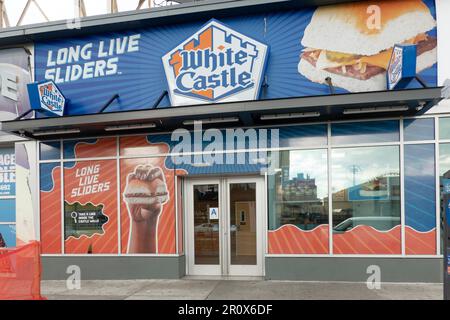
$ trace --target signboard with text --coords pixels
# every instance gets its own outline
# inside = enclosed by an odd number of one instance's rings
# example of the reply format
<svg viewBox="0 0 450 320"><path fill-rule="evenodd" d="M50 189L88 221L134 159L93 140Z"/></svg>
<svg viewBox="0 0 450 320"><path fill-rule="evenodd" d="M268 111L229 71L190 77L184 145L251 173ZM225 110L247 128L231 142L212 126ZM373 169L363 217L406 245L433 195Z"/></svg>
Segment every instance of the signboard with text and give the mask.
<svg viewBox="0 0 450 320"><path fill-rule="evenodd" d="M15 184L16 180L15 173L15 153L14 148L0 148L0 196L11 196L15 195Z"/></svg>
<svg viewBox="0 0 450 320"><path fill-rule="evenodd" d="M212 16L193 22L188 22L57 40L39 41L35 43L35 57L36 81L53 81L71 102L66 115L97 113L115 93L121 97L110 106L109 111L119 111L147 108L155 103L165 90L170 94L160 102L160 108L173 106L310 96L329 95L330 91L324 79L331 77L336 94L386 90L390 57L395 56L392 66L392 84L405 75L404 60L404 56L411 56L412 61L417 61L417 73L430 86L437 86L437 52L436 10L434 0L415 0L411 1L368 1L288 11L274 11L269 14L260 13L216 19ZM361 22L373 20L373 13L368 12L368 6L378 4L382 12L389 12L389 19L382 19L381 29ZM406 31L394 40L383 30L397 25ZM400 48L418 47L416 53L407 53L404 48L401 55L394 54ZM411 82L405 88L419 88L419 84Z"/></svg>
<svg viewBox="0 0 450 320"><path fill-rule="evenodd" d="M48 112L54 115L63 116L66 104L66 100L64 96L57 86L53 80L37 83L33 83L28 85L28 91L31 107L33 110L42 111Z"/></svg>

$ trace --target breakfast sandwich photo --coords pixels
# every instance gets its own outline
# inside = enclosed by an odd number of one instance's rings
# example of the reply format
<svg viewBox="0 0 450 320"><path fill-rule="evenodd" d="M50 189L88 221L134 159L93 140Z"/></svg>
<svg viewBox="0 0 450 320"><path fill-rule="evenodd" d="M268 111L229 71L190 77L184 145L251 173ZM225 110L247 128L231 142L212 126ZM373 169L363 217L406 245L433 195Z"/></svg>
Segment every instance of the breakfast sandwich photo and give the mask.
<svg viewBox="0 0 450 320"><path fill-rule="evenodd" d="M415 44L417 49L417 74L437 63L437 38L427 34L436 28L436 22L427 5L421 0L398 0L396 1L379 1L375 5L370 1L320 7L316 9L309 24L305 30L301 43L304 49L301 53L297 71L312 82L325 83L325 79L330 77L334 86L345 89L350 92L379 91L386 90L387 86L386 73L394 46L398 44ZM379 15L378 19L372 15Z"/></svg>

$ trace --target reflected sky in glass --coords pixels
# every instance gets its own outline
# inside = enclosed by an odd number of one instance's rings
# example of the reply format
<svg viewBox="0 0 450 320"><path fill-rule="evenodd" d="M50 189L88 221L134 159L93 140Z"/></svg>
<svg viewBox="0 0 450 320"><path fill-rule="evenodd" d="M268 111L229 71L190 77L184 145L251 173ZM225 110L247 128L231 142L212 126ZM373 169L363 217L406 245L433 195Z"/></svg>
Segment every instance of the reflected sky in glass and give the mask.
<svg viewBox="0 0 450 320"><path fill-rule="evenodd" d="M305 177L309 175L309 177L316 180L317 190L317 198L322 199L326 197L328 193L327 172L327 150L301 150L299 151L291 151L289 155L289 161L290 165L289 172L289 179L296 178L299 174L303 174Z"/></svg>
<svg viewBox="0 0 450 320"><path fill-rule="evenodd" d="M385 146L383 147L346 148L332 150L332 170L333 174L332 179L332 191L335 192L364 183L380 176L399 176L399 146Z"/></svg>
<svg viewBox="0 0 450 320"><path fill-rule="evenodd" d="M450 139L450 117L446 118L441 118L440 120L439 127L440 135L440 139Z"/></svg>
<svg viewBox="0 0 450 320"><path fill-rule="evenodd" d="M445 173L450 172L450 143L448 144L441 144L440 147L440 176L443 176ZM447 174L450 176L450 173Z"/></svg>

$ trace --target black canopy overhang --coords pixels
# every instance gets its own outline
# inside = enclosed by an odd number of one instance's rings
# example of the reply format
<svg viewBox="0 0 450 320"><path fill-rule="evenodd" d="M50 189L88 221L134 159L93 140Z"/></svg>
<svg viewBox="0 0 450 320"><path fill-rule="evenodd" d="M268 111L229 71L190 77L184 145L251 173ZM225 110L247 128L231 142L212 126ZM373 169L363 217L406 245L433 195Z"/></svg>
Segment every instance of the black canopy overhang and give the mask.
<svg viewBox="0 0 450 320"><path fill-rule="evenodd" d="M1 123L1 131L23 136L39 140L48 140L60 138L85 137L90 137L130 133L153 132L166 132L180 127L193 128L185 121L213 119L212 123L208 124L203 123L203 127L237 127L258 125L259 126L289 123L358 119L420 115L424 113L443 99L443 88L439 87L393 91L343 94L334 95L237 102L191 106L160 108L156 109L103 113L87 115L8 121ZM123 130L125 126L133 126L136 128ZM224 121L215 121L222 118Z"/></svg>

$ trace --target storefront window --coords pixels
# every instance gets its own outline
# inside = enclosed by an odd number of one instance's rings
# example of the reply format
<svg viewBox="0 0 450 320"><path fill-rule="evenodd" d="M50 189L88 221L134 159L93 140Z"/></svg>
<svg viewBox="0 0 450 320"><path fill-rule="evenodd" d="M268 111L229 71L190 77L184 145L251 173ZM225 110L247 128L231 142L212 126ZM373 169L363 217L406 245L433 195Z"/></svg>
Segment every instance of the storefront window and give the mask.
<svg viewBox="0 0 450 320"><path fill-rule="evenodd" d="M55 160L60 159L61 155L61 142L59 141L52 141L54 142L50 142L40 143L40 159L43 160Z"/></svg>
<svg viewBox="0 0 450 320"><path fill-rule="evenodd" d="M448 186L450 183L450 143L445 143L440 145L440 174L439 172L440 178L440 195L441 203L440 207L441 211L441 217L444 217L445 213L445 208L447 204L444 203L445 194L450 193L450 191L445 188L444 190L444 185ZM443 230L440 231L443 232Z"/></svg>
<svg viewBox="0 0 450 320"><path fill-rule="evenodd" d="M152 135L146 136L143 135L139 136L127 136L119 138L120 150L120 156L146 156L153 155L166 154L170 152L171 139L171 135Z"/></svg>
<svg viewBox="0 0 450 320"><path fill-rule="evenodd" d="M64 235L65 253L73 254L118 253L118 238L117 181L116 173L117 171L117 164L116 160L99 160L93 161L65 162L64 167Z"/></svg>
<svg viewBox="0 0 450 320"><path fill-rule="evenodd" d="M404 164L405 176L404 180L405 186L404 190L405 208L405 253L410 255L417 254L436 254L436 190L435 167L435 144L418 144L416 145L404 145Z"/></svg>
<svg viewBox="0 0 450 320"><path fill-rule="evenodd" d="M400 134L399 133L399 121L392 120L388 121L377 121L363 122L341 123L332 124L331 126L332 144L336 145L343 144L352 144L390 142L395 142L399 141Z"/></svg>
<svg viewBox="0 0 450 320"><path fill-rule="evenodd" d="M167 157L153 157L124 159L120 160L121 202L121 252L125 254L154 254L158 253L171 254L176 253L176 208L175 181L175 170L166 166Z"/></svg>
<svg viewBox="0 0 450 320"><path fill-rule="evenodd" d="M326 124L322 125L307 125L297 126L279 127L279 146L283 148L290 147L288 148L311 147L318 147L327 145L327 128L329 127Z"/></svg>
<svg viewBox="0 0 450 320"><path fill-rule="evenodd" d="M64 148L64 159L73 159L90 158L111 157L115 157L117 154L117 142L116 138L101 138L97 139L70 140L63 142Z"/></svg>
<svg viewBox="0 0 450 320"><path fill-rule="evenodd" d="M434 118L425 118L423 119L405 119L403 123L404 123L404 141L413 141L430 140L434 140L435 134L434 122Z"/></svg>
<svg viewBox="0 0 450 320"><path fill-rule="evenodd" d="M450 139L450 117L445 117L447 118L440 118L439 128L440 134L440 139Z"/></svg>
<svg viewBox="0 0 450 320"><path fill-rule="evenodd" d="M328 253L328 228L329 218L327 198L328 199L327 150L299 150L297 151L282 151L279 155L279 165L274 174L269 176L269 188L268 192L269 202L269 253L290 253L294 254L313 253Z"/></svg>
<svg viewBox="0 0 450 320"><path fill-rule="evenodd" d="M401 254L401 223L399 157L399 146L385 146L380 147L345 148L332 150L332 191L333 231L333 253L338 254Z"/></svg>
<svg viewBox="0 0 450 320"><path fill-rule="evenodd" d="M61 169L60 162L55 162L53 163L44 163L40 164L40 235L42 247L42 253L47 254L55 254L62 253L62 248L61 244L62 240L61 227L62 223L61 206Z"/></svg>
<svg viewBox="0 0 450 320"><path fill-rule="evenodd" d="M450 179L450 143L440 144L440 177L444 179Z"/></svg>

